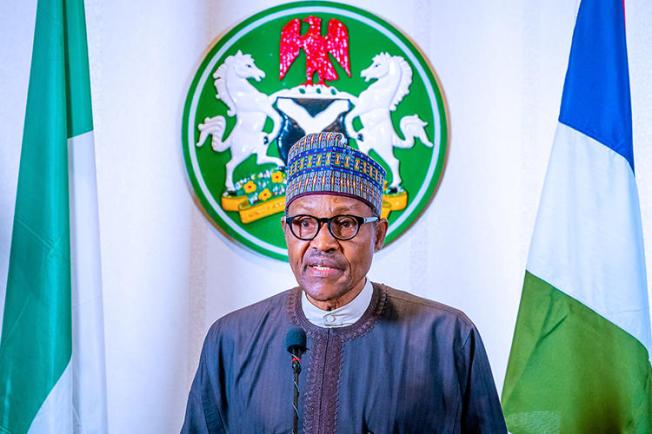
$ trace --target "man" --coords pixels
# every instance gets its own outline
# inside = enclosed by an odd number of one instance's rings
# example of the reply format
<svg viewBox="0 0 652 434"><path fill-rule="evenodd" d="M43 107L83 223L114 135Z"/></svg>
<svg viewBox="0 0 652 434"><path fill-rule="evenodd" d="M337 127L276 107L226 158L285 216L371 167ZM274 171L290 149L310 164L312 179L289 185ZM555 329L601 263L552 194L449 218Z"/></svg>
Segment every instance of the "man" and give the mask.
<svg viewBox="0 0 652 434"><path fill-rule="evenodd" d="M282 223L288 248L289 261L299 286L219 319L209 330L188 401L183 433L286 433L292 428L292 371L284 340L289 328L299 326L307 333L307 350L302 360L303 372L300 382L299 417L303 433L506 433L505 425L486 354L476 328L464 314L450 307L371 282L366 278L374 252L382 247L388 224L380 215L385 172L380 165L364 154L349 147L340 133L320 133L304 137L289 151L287 171L286 214Z"/></svg>

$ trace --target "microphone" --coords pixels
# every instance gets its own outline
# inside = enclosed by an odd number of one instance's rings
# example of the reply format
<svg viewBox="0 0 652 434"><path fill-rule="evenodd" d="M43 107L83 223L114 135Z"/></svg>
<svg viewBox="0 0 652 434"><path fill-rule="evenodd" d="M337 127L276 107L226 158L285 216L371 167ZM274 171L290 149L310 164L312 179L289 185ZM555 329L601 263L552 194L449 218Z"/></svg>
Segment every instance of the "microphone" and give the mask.
<svg viewBox="0 0 652 434"><path fill-rule="evenodd" d="M286 344L287 350L292 356L298 358L300 362L301 355L306 351L306 334L304 330L298 327L291 327L288 331L286 337Z"/></svg>
<svg viewBox="0 0 652 434"><path fill-rule="evenodd" d="M293 434L298 434L298 410L299 388L299 375L301 371L301 356L306 350L306 334L304 330L298 327L291 327L288 331L286 337L286 346L287 350L291 355L291 364L294 376L293 381L294 390L293 395L293 401L292 405L293 409Z"/></svg>

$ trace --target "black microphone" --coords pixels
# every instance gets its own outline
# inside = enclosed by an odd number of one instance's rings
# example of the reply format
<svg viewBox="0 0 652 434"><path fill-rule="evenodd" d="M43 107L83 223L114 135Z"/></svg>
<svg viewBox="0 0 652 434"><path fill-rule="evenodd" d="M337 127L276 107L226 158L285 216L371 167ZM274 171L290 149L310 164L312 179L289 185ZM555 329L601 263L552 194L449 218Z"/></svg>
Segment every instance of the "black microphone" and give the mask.
<svg viewBox="0 0 652 434"><path fill-rule="evenodd" d="M304 330L298 327L291 327L288 331L286 337L286 345L288 352L294 356L300 359L301 355L306 351L306 334Z"/></svg>
<svg viewBox="0 0 652 434"><path fill-rule="evenodd" d="M286 345L288 352L292 355L291 360L291 364L294 376L293 380L294 390L292 407L293 405L293 434L298 434L298 410L299 388L299 375L301 371L301 356L306 350L306 334L304 330L298 327L291 327L288 331L286 337Z"/></svg>

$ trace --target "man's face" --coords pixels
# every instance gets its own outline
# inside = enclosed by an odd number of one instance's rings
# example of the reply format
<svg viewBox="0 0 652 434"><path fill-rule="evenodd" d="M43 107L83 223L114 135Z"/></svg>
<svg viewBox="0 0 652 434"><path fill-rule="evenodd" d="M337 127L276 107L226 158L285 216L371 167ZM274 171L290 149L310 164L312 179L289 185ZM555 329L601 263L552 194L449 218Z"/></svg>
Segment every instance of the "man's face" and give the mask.
<svg viewBox="0 0 652 434"><path fill-rule="evenodd" d="M373 253L382 247L387 229L387 221L361 225L358 233L354 238L344 241L334 238L330 233L326 224L322 225L316 237L310 241L303 241L294 236L284 221L283 225L290 264L299 285L305 290L311 302L324 310L336 308L349 302L358 294L364 285L366 275L371 265ZM371 208L362 201L347 197L323 194L302 196L292 202L287 212L288 216L306 214L321 218L326 218L344 214L366 217L374 216Z"/></svg>

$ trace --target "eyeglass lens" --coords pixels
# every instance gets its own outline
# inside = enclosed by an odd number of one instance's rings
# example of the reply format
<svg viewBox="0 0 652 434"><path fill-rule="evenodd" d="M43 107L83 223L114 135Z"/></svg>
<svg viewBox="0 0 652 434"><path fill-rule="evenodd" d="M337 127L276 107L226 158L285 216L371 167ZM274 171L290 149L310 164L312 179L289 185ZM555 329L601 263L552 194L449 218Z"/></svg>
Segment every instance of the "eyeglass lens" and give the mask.
<svg viewBox="0 0 652 434"><path fill-rule="evenodd" d="M341 215L328 219L328 229L334 237L343 240L354 238L358 231L358 222L353 216ZM299 239L309 240L314 238L320 229L321 223L317 218L313 216L304 215L295 217L292 221L291 226L292 231Z"/></svg>

